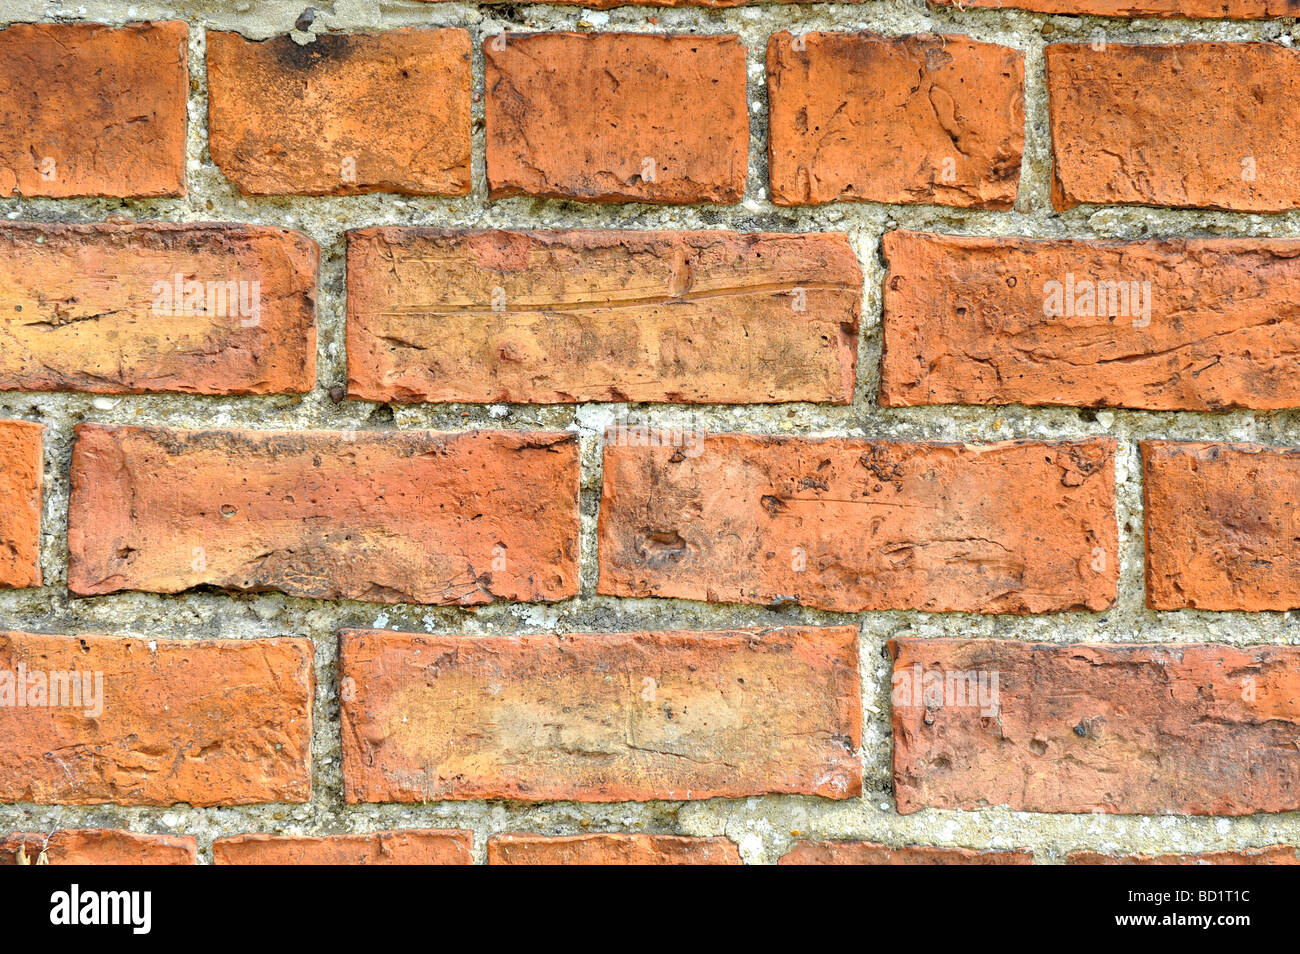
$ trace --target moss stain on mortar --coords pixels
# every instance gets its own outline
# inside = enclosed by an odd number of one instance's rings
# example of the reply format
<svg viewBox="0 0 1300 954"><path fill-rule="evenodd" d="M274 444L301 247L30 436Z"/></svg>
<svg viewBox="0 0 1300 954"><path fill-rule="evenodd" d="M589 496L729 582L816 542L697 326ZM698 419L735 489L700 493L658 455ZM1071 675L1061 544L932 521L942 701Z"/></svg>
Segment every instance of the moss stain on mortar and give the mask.
<svg viewBox="0 0 1300 954"><path fill-rule="evenodd" d="M500 832L644 831L731 837L750 863L774 862L800 838L859 838L888 843L1034 849L1037 862L1060 862L1068 850L1179 852L1300 842L1300 813L1232 818L1042 815L1005 811L896 813L890 789L889 669L882 650L889 637L992 637L1039 641L1187 641L1297 643L1300 635L1294 613L1149 612L1143 603L1140 463L1135 442L1150 437L1300 444L1300 412L1231 412L1218 414L983 407L879 408L875 402L880 354L880 234L895 227L964 234L1127 239L1168 236L1300 236L1300 213L1270 215L1084 206L1057 214L1049 202L1049 149L1042 47L1055 41L1170 42L1197 40L1295 42L1296 21L1113 20L986 10L929 9L917 0L868 0L862 4L768 5L728 9L630 7L598 12L567 6L500 6L391 0L199 0L172 4L91 0L76 5L0 0L0 22L186 20L190 26L188 196L179 199L127 200L0 198L0 214L11 220L89 222L115 215L141 220L246 222L298 228L321 244L318 387L305 397L88 396L0 393L0 416L46 424L46 486L42 542L44 589L0 592L0 627L50 632L101 632L153 638L307 636L315 640L317 672L313 799L307 804L230 808L0 805L0 832L100 826L197 835L205 862L215 837L246 832L313 834L423 827L473 828L476 859L483 861L487 836ZM595 525L600 479L598 433L619 414L658 424L721 431L975 442L1016 438L1071 439L1109 433L1121 442L1117 465L1121 571L1119 600L1111 612L1022 617L884 612L857 614L596 597ZM758 407L618 405L551 406L393 405L331 400L329 389L343 385L344 230L368 225L847 231L865 270L859 377L853 406L794 404ZM862 634L864 796L844 802L797 796L620 805L481 803L347 807L342 800L335 665L337 628L370 626L417 632L492 634L786 625L857 624ZM321 602L274 595L120 595L72 601L65 590L67 500L72 428L81 421L197 427L314 428L577 429L582 444L582 596L554 606L494 605L479 610ZM747 199L735 207L596 205L524 198L488 202L483 163L482 40L499 31L561 30L738 33L748 48L751 149ZM1018 48L1026 54L1026 147L1018 202L1007 212L853 203L810 208L777 208L766 199L766 37L781 30L957 33ZM206 144L205 28L236 30L256 40L293 30L308 5L316 7L311 34L408 26L462 26L474 37L474 190L458 200L371 195L323 198L242 198L211 163Z"/></svg>

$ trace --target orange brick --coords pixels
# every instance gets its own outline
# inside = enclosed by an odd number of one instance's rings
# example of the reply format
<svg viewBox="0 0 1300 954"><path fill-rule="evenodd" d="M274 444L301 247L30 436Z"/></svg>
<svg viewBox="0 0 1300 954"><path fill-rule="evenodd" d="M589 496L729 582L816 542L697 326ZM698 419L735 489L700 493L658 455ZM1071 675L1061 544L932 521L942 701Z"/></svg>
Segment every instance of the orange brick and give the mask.
<svg viewBox="0 0 1300 954"><path fill-rule="evenodd" d="M1300 448L1197 442L1144 441L1141 445L1144 467L1147 602L1152 609L1285 610L1300 607L1300 457Z"/></svg>
<svg viewBox="0 0 1300 954"><path fill-rule="evenodd" d="M881 37L873 34L809 33L796 36L783 32L770 37L767 54L768 91L771 111L769 162L772 201L781 205L803 205L845 200L933 204L992 209L1010 209L1016 198L1024 140L1023 55L1015 50L958 36Z"/></svg>
<svg viewBox="0 0 1300 954"><path fill-rule="evenodd" d="M521 194L598 202L737 203L743 197L748 165L749 118L746 96L746 52L736 36L544 33L527 35L503 34L485 40L486 158L490 192L494 198Z"/></svg>
<svg viewBox="0 0 1300 954"><path fill-rule="evenodd" d="M955 6L961 8L1014 8L1049 14L1113 17L1153 17L1250 19L1293 18L1300 15L1300 4L1293 0L1190 0L928 0L932 4Z"/></svg>
<svg viewBox="0 0 1300 954"><path fill-rule="evenodd" d="M42 582L40 563L43 469L42 426L33 423L4 419L0 424L0 588L18 588L39 587Z"/></svg>
<svg viewBox="0 0 1300 954"><path fill-rule="evenodd" d="M340 642L344 787L347 802L419 802L449 799L567 800L596 802L699 799L787 792L847 799L861 791L861 720L856 627L495 637L426 636L377 631L343 631Z"/></svg>
<svg viewBox="0 0 1300 954"><path fill-rule="evenodd" d="M488 860L491 865L737 865L742 863L736 844L724 837L688 837L642 834L596 834L554 837L523 834L503 834L490 837L488 844Z"/></svg>
<svg viewBox="0 0 1300 954"><path fill-rule="evenodd" d="M856 841L837 842L833 841L815 842L805 841L798 844L780 859L779 865L1028 865L1033 863L1033 853L1027 850L1005 851L976 851L971 849L911 846L894 849L875 843Z"/></svg>
<svg viewBox="0 0 1300 954"><path fill-rule="evenodd" d="M519 232L378 228L348 232L348 393L365 400L551 403L593 401L651 401L685 403L851 402L854 388L862 273L846 236L682 232L587 231Z"/></svg>
<svg viewBox="0 0 1300 954"><path fill-rule="evenodd" d="M890 267L884 283L884 346L880 400L886 406L933 404L1006 404L1127 407L1154 410L1209 410L1240 407L1269 409L1300 407L1300 309L1292 291L1300 281L1300 241L1259 239L1194 239L1119 243L954 236L895 231L883 236L883 253Z"/></svg>
<svg viewBox="0 0 1300 954"><path fill-rule="evenodd" d="M1300 807L1300 766L1294 743L1300 732L1300 648L1279 646L1032 644L1016 640L892 639L893 679L894 790L899 812L906 814L925 808L974 810L996 805L1031 812L1227 815L1293 811Z"/></svg>
<svg viewBox="0 0 1300 954"><path fill-rule="evenodd" d="M472 605L501 600L546 601L574 596L578 589L578 451L573 433L479 432L440 434L423 431L196 431L80 425L73 454L69 516L69 589L80 596L132 589L171 594L204 585L251 592L269 589L309 598Z"/></svg>
<svg viewBox="0 0 1300 954"><path fill-rule="evenodd" d="M213 844L213 861L220 865L472 865L473 832L458 830L403 830L354 835L335 835L320 837L300 837L253 834L217 839Z"/></svg>
<svg viewBox="0 0 1300 954"><path fill-rule="evenodd" d="M1194 43L1152 46L1057 44L1045 48L1054 168L1052 200L1058 210L1084 203L1133 204L1272 213L1300 207L1300 142L1278 131L1294 129L1300 120L1300 53L1273 43Z"/></svg>
<svg viewBox="0 0 1300 954"><path fill-rule="evenodd" d="M156 640L94 635L71 636L0 632L0 761L0 801L69 804L170 805L178 802L198 806L307 801L310 795L313 680L313 649L307 639Z"/></svg>
<svg viewBox="0 0 1300 954"><path fill-rule="evenodd" d="M384 192L429 195L466 195L471 189L471 40L463 29L400 29L379 33L323 34L303 46L286 35L253 42L236 33L207 31L210 144L212 160L245 195L301 194L318 195Z"/></svg>
<svg viewBox="0 0 1300 954"><path fill-rule="evenodd" d="M65 225L25 223L0 225L0 371L0 390L73 390L106 393L182 392L206 394L260 394L310 391L315 385L315 285L319 255L316 243L300 233L274 227L216 225L120 224Z"/></svg>
<svg viewBox="0 0 1300 954"><path fill-rule="evenodd" d="M15 24L0 30L0 137L0 196L101 196L124 197L179 196L185 193L186 104L189 84L187 61L188 33L185 22L171 21L114 27L90 23L64 24Z"/></svg>
<svg viewBox="0 0 1300 954"><path fill-rule="evenodd" d="M1300 865L1300 850L1291 846L1278 845L1265 848L1236 851L1221 851L1196 854L1151 854L1111 855L1089 852L1073 852L1067 855L1066 864L1071 865Z"/></svg>
<svg viewBox="0 0 1300 954"><path fill-rule="evenodd" d="M33 833L15 833L0 839L0 865L16 865L20 847L29 865L38 864L41 853L45 854L44 863L54 865L196 865L196 840L193 836L149 835L120 830L85 829L56 831L49 835Z"/></svg>
<svg viewBox="0 0 1300 954"><path fill-rule="evenodd" d="M743 435L695 435L675 446L661 434L650 441L670 446L633 446L615 430L606 440L599 525L600 594L802 606L851 612L887 609L1019 613L1108 608L1115 600L1118 570L1114 485L1114 442L1104 439L1070 443L1012 442L975 446Z"/></svg>

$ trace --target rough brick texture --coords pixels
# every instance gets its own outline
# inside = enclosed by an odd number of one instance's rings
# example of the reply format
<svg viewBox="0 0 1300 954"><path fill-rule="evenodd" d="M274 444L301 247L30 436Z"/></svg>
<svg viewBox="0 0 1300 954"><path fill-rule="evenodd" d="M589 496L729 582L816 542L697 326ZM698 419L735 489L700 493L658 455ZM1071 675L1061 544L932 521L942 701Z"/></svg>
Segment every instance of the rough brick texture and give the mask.
<svg viewBox="0 0 1300 954"><path fill-rule="evenodd" d="M69 804L167 805L181 802L196 806L308 801L311 782L310 751L314 670L312 644L306 639L156 640L94 635L71 636L0 632L0 703L0 801Z"/></svg>
<svg viewBox="0 0 1300 954"><path fill-rule="evenodd" d="M883 37L871 34L779 33L770 38L767 54L768 87L771 112L769 151L772 200L786 206L846 200L935 204L994 209L1010 208L1016 197L1024 139L1023 56L1019 51L958 36Z"/></svg>
<svg viewBox="0 0 1300 954"><path fill-rule="evenodd" d="M1300 607L1300 448L1194 442L1142 441L1146 531L1146 580L1148 605L1155 609L1284 610Z"/></svg>
<svg viewBox="0 0 1300 954"><path fill-rule="evenodd" d="M188 92L187 27L182 21L157 23L138 23L119 28L93 24L16 24L0 30L0 166L0 195L149 197L185 194L186 97Z"/></svg>
<svg viewBox="0 0 1300 954"><path fill-rule="evenodd" d="M600 593L621 596L654 596L722 602L799 605L850 612L885 609L1003 613L1037 613L1077 608L1106 609L1115 598L1118 568L1114 494L1114 442L1102 439L1073 443L1012 442L979 447L728 435L694 435L681 446L639 446L634 442L606 441L599 525Z"/></svg>
<svg viewBox="0 0 1300 954"><path fill-rule="evenodd" d="M212 160L243 193L255 195L386 192L462 196L471 189L471 43L467 30L400 29L383 32L317 36L313 42L302 46L286 35L255 43L234 32L207 32L210 144Z"/></svg>
<svg viewBox="0 0 1300 954"><path fill-rule="evenodd" d="M315 386L317 245L299 233L277 227L150 223L70 225L16 223L0 225L0 390L72 390L106 393L183 392L206 394L256 394L310 391Z"/></svg>
<svg viewBox="0 0 1300 954"><path fill-rule="evenodd" d="M488 843L488 863L494 865L736 865L742 863L736 844L724 837L688 837L640 834L600 834L560 837L550 837L521 834L504 834L491 837Z"/></svg>
<svg viewBox="0 0 1300 954"><path fill-rule="evenodd" d="M1027 865L1033 863L1033 854L1027 851L976 851L968 849L909 846L895 849L869 842L801 842L779 860L780 865Z"/></svg>
<svg viewBox="0 0 1300 954"><path fill-rule="evenodd" d="M40 550L43 474L43 447L41 426L30 422L6 420L0 422L0 588L18 588L41 586Z"/></svg>
<svg viewBox="0 0 1300 954"><path fill-rule="evenodd" d="M967 8L1019 9L1050 14L1111 17L1154 17L1252 19L1280 18L1300 16L1300 3L1295 0L928 0L935 5L946 5Z"/></svg>
<svg viewBox="0 0 1300 954"><path fill-rule="evenodd" d="M861 720L856 627L758 630L481 637L425 636L376 631L346 631L340 635L344 791L348 802L416 802L449 799L616 801L676 800L792 793L845 798L861 792Z"/></svg>
<svg viewBox="0 0 1300 954"><path fill-rule="evenodd" d="M410 829L358 835L336 835L321 837L302 837L250 834L216 840L213 844L213 861L219 865L472 865L472 832L457 830L428 830Z"/></svg>
<svg viewBox="0 0 1300 954"><path fill-rule="evenodd" d="M587 401L654 401L710 403L851 402L854 388L862 273L846 236L624 231L520 232L379 228L348 234L348 367L350 395L368 400L561 403Z"/></svg>
<svg viewBox="0 0 1300 954"><path fill-rule="evenodd" d="M69 590L83 596L133 589L170 594L203 585L239 590L274 590L310 598L473 605L499 600L560 600L577 592L578 475L577 442L571 433L483 431L448 435L422 431L197 431L81 425L74 448L69 523Z"/></svg>
<svg viewBox="0 0 1300 954"><path fill-rule="evenodd" d="M1300 124L1300 53L1273 43L1194 43L1151 46L1108 44L1098 51L1089 44L1053 44L1046 48L1054 174L1051 199L1058 210L1082 203L1131 204L1268 212L1300 208L1300 142L1285 132Z"/></svg>
<svg viewBox="0 0 1300 954"><path fill-rule="evenodd" d="M1300 648L1272 646L1033 644L1010 640L908 639L890 641L894 662L894 791L900 813L926 808L967 809L1002 805L1018 811L1239 815L1296 810L1300 805L1300 763L1293 743L1300 733ZM997 679L992 708L972 700L972 679L989 686Z"/></svg>
<svg viewBox="0 0 1300 954"><path fill-rule="evenodd" d="M1276 239L1200 239L1118 243L953 236L895 231L882 238L888 272L884 284L884 348L880 400L886 406L930 404L1006 404L1128 407L1155 410L1214 410L1239 407L1270 409L1300 407L1300 309L1292 290L1300 280L1300 241Z"/></svg>
<svg viewBox="0 0 1300 954"><path fill-rule="evenodd" d="M120 830L85 829L81 830L61 830L50 833L15 833L0 839L0 865L20 865L18 858L21 849L27 864L37 865L43 852L45 863L51 865L192 865L196 863L197 852L196 839L192 836L141 834Z"/></svg>
<svg viewBox="0 0 1300 954"><path fill-rule="evenodd" d="M526 194L597 202L632 201L659 203L737 203L743 195L747 170L749 122L746 95L745 49L735 36L555 33L526 35L502 34L484 41L486 105L486 155L488 180L492 197Z"/></svg>
<svg viewBox="0 0 1300 954"><path fill-rule="evenodd" d="M1067 865L1300 865L1300 850L1294 847L1278 845L1266 848L1237 851L1222 851L1197 854L1125 855L1108 855L1091 852L1072 852L1067 855L1066 861Z"/></svg>

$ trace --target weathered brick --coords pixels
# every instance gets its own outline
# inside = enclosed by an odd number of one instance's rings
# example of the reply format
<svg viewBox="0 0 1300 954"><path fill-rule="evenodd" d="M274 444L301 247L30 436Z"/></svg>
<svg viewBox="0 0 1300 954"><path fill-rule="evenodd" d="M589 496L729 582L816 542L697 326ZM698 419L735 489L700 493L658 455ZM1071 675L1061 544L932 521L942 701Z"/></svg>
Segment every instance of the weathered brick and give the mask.
<svg viewBox="0 0 1300 954"><path fill-rule="evenodd" d="M1072 852L1067 855L1066 864L1071 865L1300 865L1300 850L1291 846L1278 845L1265 848L1234 851L1220 851L1195 854L1150 854L1112 855L1090 852Z"/></svg>
<svg viewBox="0 0 1300 954"><path fill-rule="evenodd" d="M43 457L42 426L33 423L14 420L2 420L0 424L0 588L25 588L41 586L40 550L43 474Z"/></svg>
<svg viewBox="0 0 1300 954"><path fill-rule="evenodd" d="M210 144L211 159L244 194L348 194L372 192L465 196L471 189L471 40L464 29L400 29L377 33L321 34L304 46L285 35L253 42L234 32L207 32Z"/></svg>
<svg viewBox="0 0 1300 954"><path fill-rule="evenodd" d="M1059 14L1072 16L1214 18L1241 19L1292 18L1300 16L1300 3L1295 0L928 0L932 4L954 6L962 8L1014 8L1049 14Z"/></svg>
<svg viewBox="0 0 1300 954"><path fill-rule="evenodd" d="M250 834L214 840L213 861L220 865L472 865L473 833L465 830L400 830L367 834L314 837L277 836L268 834Z"/></svg>
<svg viewBox="0 0 1300 954"><path fill-rule="evenodd" d="M885 37L867 33L809 33L796 36L783 32L770 37L767 53L768 90L771 113L769 161L772 201L782 205L803 205L845 200L934 204L993 209L1010 209L1016 198L1024 139L1023 54L1013 49L957 36L926 35Z"/></svg>
<svg viewBox="0 0 1300 954"><path fill-rule="evenodd" d="M737 203L743 197L748 164L749 119L746 95L745 49L736 36L662 35L615 33L544 33L527 35L500 34L485 41L486 160L492 198L523 194L598 202Z"/></svg>
<svg viewBox="0 0 1300 954"><path fill-rule="evenodd" d="M1045 47L1054 169L1051 200L1058 210L1084 203L1134 204L1272 213L1300 207L1300 144L1288 133L1300 124L1300 53L1273 43L1192 43L1150 46L1107 44L1096 50L1091 44L1056 44Z"/></svg>
<svg viewBox="0 0 1300 954"><path fill-rule="evenodd" d="M689 837L643 834L595 834L553 837L524 834L493 835L488 841L488 860L491 865L737 865L742 863L737 846L726 837Z"/></svg>
<svg viewBox="0 0 1300 954"><path fill-rule="evenodd" d="M912 846L892 849L880 844L858 841L829 841L817 842L805 841L799 843L779 860L779 865L1030 865L1033 860L1032 852L1025 850L1001 851L979 851L963 848Z"/></svg>
<svg viewBox="0 0 1300 954"><path fill-rule="evenodd" d="M851 402L854 390L862 272L844 234L781 235L764 233L592 231L520 232L377 228L348 233L348 393L372 401L568 403L587 401L762 403L793 401Z"/></svg>
<svg viewBox="0 0 1300 954"><path fill-rule="evenodd" d="M315 285L319 254L316 244L302 234L277 227L150 223L77 225L13 223L0 226L0 390L74 390L105 393L182 392L208 394L257 394L310 391L315 384Z"/></svg>
<svg viewBox="0 0 1300 954"><path fill-rule="evenodd" d="M1300 648L1284 646L1031 644L1015 640L893 639L888 646L894 657L893 712L895 798L902 814L926 808L963 809L1003 806L1019 811L1079 813L1238 815L1296 810L1300 805L1300 765L1294 742L1300 734Z"/></svg>
<svg viewBox="0 0 1300 954"><path fill-rule="evenodd" d="M44 863L54 865L196 865L196 839L192 836L138 834L122 830L81 829L77 830L60 830L49 834L29 833L15 833L0 839L0 865L18 865L19 848L23 849L27 864L36 865L41 854L45 854Z"/></svg>
<svg viewBox="0 0 1300 954"><path fill-rule="evenodd" d="M757 630L478 637L412 635L379 631L345 631L340 634L343 768L347 802L416 802L449 799L575 800L596 802L699 799L789 792L846 799L861 792L861 720L856 627Z"/></svg>
<svg viewBox="0 0 1300 954"><path fill-rule="evenodd" d="M1074 443L1010 442L975 446L739 435L693 435L679 446L635 446L617 436L606 442L599 524L600 594L803 606L852 612L887 609L1019 613L1108 608L1116 596L1118 568L1114 488L1114 442L1105 438Z"/></svg>
<svg viewBox="0 0 1300 954"><path fill-rule="evenodd" d="M880 400L886 406L933 404L1006 404L1127 407L1155 410L1206 410L1242 407L1266 409L1300 407L1300 307L1292 291L1300 281L1300 241L1278 239L1179 239L1123 243L954 236L895 231L885 234L882 245L889 269L884 284L884 340Z"/></svg>
<svg viewBox="0 0 1300 954"><path fill-rule="evenodd" d="M574 596L578 588L578 458L576 437L568 432L477 432L441 434L424 431L196 431L80 425L73 454L69 516L69 589L77 595L95 595L128 589L173 593L205 584L233 590L274 590L310 598L473 605L502 600L546 601Z"/></svg>
<svg viewBox="0 0 1300 954"><path fill-rule="evenodd" d="M183 21L169 21L114 27L91 23L15 24L0 30L0 175L0 196L102 196L125 197L176 196L185 194L185 162L188 29Z"/></svg>
<svg viewBox="0 0 1300 954"><path fill-rule="evenodd" d="M165 805L183 803L200 806L307 801L310 795L313 680L312 644L307 639L156 640L94 635L71 636L0 632L0 727L0 802L75 804Z"/></svg>
<svg viewBox="0 0 1300 954"><path fill-rule="evenodd" d="M1300 448L1202 442L1144 441L1141 445L1144 468L1147 603L1153 609L1286 610L1300 606Z"/></svg>

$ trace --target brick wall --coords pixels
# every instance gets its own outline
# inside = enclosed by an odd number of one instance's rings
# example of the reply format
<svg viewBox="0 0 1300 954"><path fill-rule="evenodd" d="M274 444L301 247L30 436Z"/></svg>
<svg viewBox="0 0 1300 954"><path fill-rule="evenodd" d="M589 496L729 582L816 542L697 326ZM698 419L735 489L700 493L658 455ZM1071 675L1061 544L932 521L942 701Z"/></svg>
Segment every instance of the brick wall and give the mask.
<svg viewBox="0 0 1300 954"><path fill-rule="evenodd" d="M548 6L341 2L324 12L283 3L91 4L68 11L0 1L0 488L0 861L199 863L1298 863L1300 793L1300 509L1300 148L1293 5L1260 0L1179 6L1160 0L937 4Z"/></svg>

